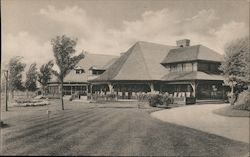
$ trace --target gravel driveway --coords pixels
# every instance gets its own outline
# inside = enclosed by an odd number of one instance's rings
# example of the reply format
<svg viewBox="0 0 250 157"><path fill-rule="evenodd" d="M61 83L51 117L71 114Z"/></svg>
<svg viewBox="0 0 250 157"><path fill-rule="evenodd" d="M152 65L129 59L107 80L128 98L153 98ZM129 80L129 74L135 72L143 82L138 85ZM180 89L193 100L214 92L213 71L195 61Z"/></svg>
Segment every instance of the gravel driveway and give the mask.
<svg viewBox="0 0 250 157"><path fill-rule="evenodd" d="M185 127L160 121L151 117L149 113L153 109L138 109L135 104L118 104L114 103L110 104L85 104L78 102L66 102L65 106L66 110L62 111L58 101L52 103L48 108L52 111L48 122L48 117L46 113L47 107L23 108L11 108L7 115L4 111L2 116L5 123L8 123L9 127L1 129L1 155L98 155L119 156L117 155L138 156L239 156L246 155L248 151L248 146L246 143L234 141L226 138L210 134Z"/></svg>
<svg viewBox="0 0 250 157"><path fill-rule="evenodd" d="M163 121L172 123L192 128L218 135L235 140L241 141L244 142L249 143L249 129L250 121L249 117L231 117L221 116L214 113L212 112L215 110L230 105L228 104L210 104L206 105L192 105L183 107L175 108L168 110L163 110L150 114L154 117Z"/></svg>

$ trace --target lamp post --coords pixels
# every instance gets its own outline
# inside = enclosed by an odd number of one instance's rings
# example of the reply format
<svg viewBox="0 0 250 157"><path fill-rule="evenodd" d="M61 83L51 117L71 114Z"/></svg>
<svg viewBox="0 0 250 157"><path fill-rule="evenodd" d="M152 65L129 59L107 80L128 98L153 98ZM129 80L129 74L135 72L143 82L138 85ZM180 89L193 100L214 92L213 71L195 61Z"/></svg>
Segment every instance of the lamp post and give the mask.
<svg viewBox="0 0 250 157"><path fill-rule="evenodd" d="M8 70L3 70L6 84L5 85L5 92L6 102L5 100L6 104L5 102L5 108L7 112L8 110Z"/></svg>

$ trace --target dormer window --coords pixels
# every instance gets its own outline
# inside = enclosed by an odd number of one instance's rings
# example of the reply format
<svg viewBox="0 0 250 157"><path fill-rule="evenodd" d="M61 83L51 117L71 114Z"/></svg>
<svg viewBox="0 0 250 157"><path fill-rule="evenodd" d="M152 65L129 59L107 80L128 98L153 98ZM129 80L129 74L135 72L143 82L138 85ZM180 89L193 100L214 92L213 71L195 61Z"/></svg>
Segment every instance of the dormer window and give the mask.
<svg viewBox="0 0 250 157"><path fill-rule="evenodd" d="M92 68L91 66L89 70L93 71L92 72L92 75L99 75L103 73L104 73L105 69L101 67L92 66Z"/></svg>
<svg viewBox="0 0 250 157"><path fill-rule="evenodd" d="M76 72L76 74L79 74L84 73L84 70L82 69L77 69Z"/></svg>
<svg viewBox="0 0 250 157"><path fill-rule="evenodd" d="M80 74L85 73L84 69L78 66L78 67L75 68L75 70L76 74Z"/></svg>

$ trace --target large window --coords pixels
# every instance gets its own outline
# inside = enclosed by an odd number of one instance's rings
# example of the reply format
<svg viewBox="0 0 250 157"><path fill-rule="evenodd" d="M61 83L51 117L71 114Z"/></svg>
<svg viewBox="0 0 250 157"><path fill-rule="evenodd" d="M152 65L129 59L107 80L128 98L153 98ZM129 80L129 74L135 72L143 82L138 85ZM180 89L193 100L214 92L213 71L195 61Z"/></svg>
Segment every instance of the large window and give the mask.
<svg viewBox="0 0 250 157"><path fill-rule="evenodd" d="M201 71L211 73L220 73L219 66L221 65L218 63L204 62L199 62L198 65L198 71Z"/></svg>

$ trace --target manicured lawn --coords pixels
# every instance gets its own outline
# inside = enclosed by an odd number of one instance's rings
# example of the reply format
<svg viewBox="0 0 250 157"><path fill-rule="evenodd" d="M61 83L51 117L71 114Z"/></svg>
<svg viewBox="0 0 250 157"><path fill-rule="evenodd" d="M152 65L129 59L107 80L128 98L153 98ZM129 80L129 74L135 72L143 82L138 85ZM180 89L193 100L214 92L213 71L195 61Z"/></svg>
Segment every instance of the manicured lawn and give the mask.
<svg viewBox="0 0 250 157"><path fill-rule="evenodd" d="M231 117L250 117L250 111L244 110L233 109L233 106L227 106L216 110L214 110L214 114L215 113L219 115Z"/></svg>
<svg viewBox="0 0 250 157"><path fill-rule="evenodd" d="M144 107L138 109L136 103L108 103L102 104L75 102L71 102L65 101L65 106L66 110L62 111L58 101L52 101L50 106L32 107L12 107L9 112L2 112L3 121L9 125L8 127L1 129L1 140L2 146L1 151L1 155L107 155L111 156L124 155L130 156L134 155L141 156L234 156L248 155L249 145L242 142L237 142L229 139L169 123L165 123L151 117L149 113L155 110L154 108ZM48 119L47 109L51 110L51 114Z"/></svg>

